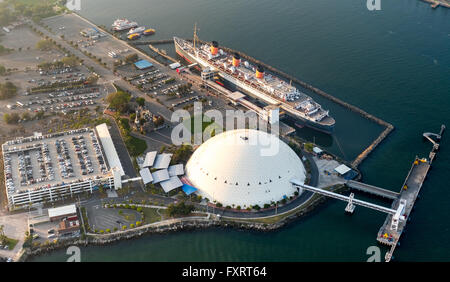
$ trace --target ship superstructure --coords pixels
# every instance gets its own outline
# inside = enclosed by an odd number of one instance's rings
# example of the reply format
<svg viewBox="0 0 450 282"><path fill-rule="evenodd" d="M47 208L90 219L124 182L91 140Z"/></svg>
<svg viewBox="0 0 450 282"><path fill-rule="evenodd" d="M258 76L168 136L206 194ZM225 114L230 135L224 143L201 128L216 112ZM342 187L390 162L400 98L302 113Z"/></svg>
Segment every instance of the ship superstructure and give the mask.
<svg viewBox="0 0 450 282"><path fill-rule="evenodd" d="M268 104L274 105L278 105L288 113L295 118L303 121L305 125L313 127L326 132L332 131L336 120L329 116L329 111L323 109L321 105L314 101L311 97L300 91L295 87L274 75L265 72L264 68L259 65L254 65L247 61L241 62L241 57L238 53L230 54L220 49L217 41L212 41L210 45L206 44L198 44L196 38L196 34L192 42L177 37L173 37L177 53L192 63L197 63L203 68L208 68L216 70L225 79L245 91Z"/></svg>
<svg viewBox="0 0 450 282"><path fill-rule="evenodd" d="M131 21L127 19L116 19L112 25L112 29L115 31L122 31L127 30L132 28L136 28L138 25L138 23L136 22Z"/></svg>

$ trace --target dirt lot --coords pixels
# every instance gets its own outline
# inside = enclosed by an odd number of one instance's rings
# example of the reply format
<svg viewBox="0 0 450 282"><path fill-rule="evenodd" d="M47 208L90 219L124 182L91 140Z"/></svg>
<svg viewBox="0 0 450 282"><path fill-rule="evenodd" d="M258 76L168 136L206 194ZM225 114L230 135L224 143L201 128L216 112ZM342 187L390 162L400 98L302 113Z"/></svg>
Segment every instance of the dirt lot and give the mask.
<svg viewBox="0 0 450 282"><path fill-rule="evenodd" d="M99 58L104 62L106 62L111 68L116 59L120 59L132 53L128 46L124 43L117 42L110 34L95 40L92 40L81 35L80 32L84 29L94 27L87 22L72 14L67 14L43 20L44 25L49 26L53 32L58 35L63 35L66 39L70 38L71 41L76 42L82 51L86 51ZM118 58L112 58L107 54L112 51L118 54Z"/></svg>
<svg viewBox="0 0 450 282"><path fill-rule="evenodd" d="M21 26L8 33L1 37L1 44L8 48L16 50L14 52L1 56L0 59L1 64L8 68L12 69L16 68L23 71L28 67L34 69L37 64L47 61L51 61L65 55L57 51L42 51L35 49L36 45L42 38L31 30L31 29L25 26ZM17 50L22 47L22 52Z"/></svg>

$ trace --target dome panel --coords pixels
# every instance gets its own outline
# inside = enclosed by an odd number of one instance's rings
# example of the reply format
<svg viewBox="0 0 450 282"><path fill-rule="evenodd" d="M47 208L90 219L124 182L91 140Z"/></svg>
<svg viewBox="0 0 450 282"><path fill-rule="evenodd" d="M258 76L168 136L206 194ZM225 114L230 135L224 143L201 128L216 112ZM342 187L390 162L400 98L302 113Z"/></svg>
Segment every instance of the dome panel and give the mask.
<svg viewBox="0 0 450 282"><path fill-rule="evenodd" d="M293 177L304 182L306 173L302 162L295 152L285 143L276 136L262 131L245 129L238 129L222 133L208 140L195 151L186 165L186 176L193 185L199 189L198 194L209 199L211 202L215 200L225 206L229 205L240 206L244 208L254 205L260 206L281 200L285 196L290 197L297 189L289 182Z"/></svg>

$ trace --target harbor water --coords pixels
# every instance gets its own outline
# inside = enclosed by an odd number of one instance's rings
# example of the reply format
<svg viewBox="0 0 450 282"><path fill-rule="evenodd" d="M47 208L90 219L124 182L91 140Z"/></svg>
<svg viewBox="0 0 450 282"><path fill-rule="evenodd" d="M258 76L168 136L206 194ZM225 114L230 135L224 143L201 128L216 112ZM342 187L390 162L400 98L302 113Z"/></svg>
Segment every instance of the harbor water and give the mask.
<svg viewBox="0 0 450 282"><path fill-rule="evenodd" d="M442 123L450 124L450 8L430 9L429 4L416 0L382 0L381 11L368 11L365 0L286 0L274 1L262 0L230 1L206 0L83 0L80 14L99 25L109 26L116 18L126 17L157 31L150 39L167 39L175 36L191 38L195 21L199 27L199 37L204 40L217 40L220 44L243 52L313 85L394 125L395 130L360 166L364 182L398 192L416 154L425 158L432 145L423 141L422 133L426 131L438 132ZM353 216L344 216L345 203L331 200L310 214L275 232L263 233L225 229L213 229L158 235L148 235L135 240L119 242L108 246L91 246L81 249L82 261L366 261L366 248L376 244L376 235L385 218L385 214L359 207ZM449 173L450 153L450 136L444 135L440 153L424 185L406 234L395 254L397 261L450 261L450 204ZM296 132L300 137L312 140L350 161L381 132L383 128L322 98L314 96L337 119L336 136L330 137L305 128ZM37 257L33 261L63 261L67 259L64 249ZM371 198L374 202L388 203Z"/></svg>

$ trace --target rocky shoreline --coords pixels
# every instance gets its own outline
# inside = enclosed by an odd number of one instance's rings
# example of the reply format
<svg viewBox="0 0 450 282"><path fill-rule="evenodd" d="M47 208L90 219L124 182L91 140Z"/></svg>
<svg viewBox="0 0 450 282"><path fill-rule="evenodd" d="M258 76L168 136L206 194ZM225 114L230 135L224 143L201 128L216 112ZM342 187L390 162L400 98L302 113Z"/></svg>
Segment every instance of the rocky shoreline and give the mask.
<svg viewBox="0 0 450 282"><path fill-rule="evenodd" d="M73 246L80 246L85 247L89 245L99 246L108 245L112 243L127 240L135 239L144 235L151 234L169 234L173 232L188 231L211 228L233 228L241 230L249 230L267 232L275 231L294 221L308 214L327 201L326 197L318 195L314 200L305 207L300 209L292 214L285 217L275 223L264 223L248 221L238 221L231 219L213 220L194 218L185 218L159 226L145 225L138 228L128 230L124 232L117 232L109 234L88 234L85 239L78 238L72 239L67 239L46 245L24 249L18 261L23 262L50 252ZM341 190L345 187L343 186L336 190Z"/></svg>

